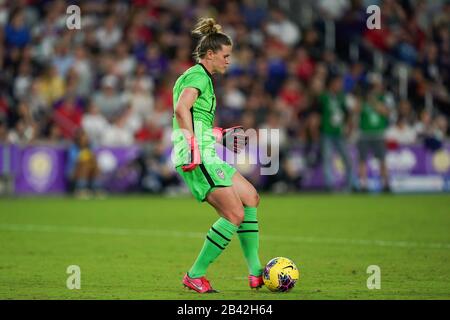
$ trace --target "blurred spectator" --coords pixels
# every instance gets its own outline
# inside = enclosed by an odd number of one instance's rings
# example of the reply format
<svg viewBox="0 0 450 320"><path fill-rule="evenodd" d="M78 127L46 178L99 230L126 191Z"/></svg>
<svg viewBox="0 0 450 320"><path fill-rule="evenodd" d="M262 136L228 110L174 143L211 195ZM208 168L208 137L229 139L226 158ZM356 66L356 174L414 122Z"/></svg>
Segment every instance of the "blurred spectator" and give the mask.
<svg viewBox="0 0 450 320"><path fill-rule="evenodd" d="M359 186L361 191L367 191L367 178L368 174L367 169L369 152L380 162L380 170L383 190L388 191L389 187L388 171L385 158L386 154L386 148L384 135L389 123L390 112L384 101L384 92L382 83L379 81L372 85L370 90L361 102L359 109L359 126L360 134L357 146L359 158L359 174L360 182Z"/></svg>
<svg viewBox="0 0 450 320"><path fill-rule="evenodd" d="M246 24L251 30L256 30L260 29L267 16L267 13L265 9L257 5L255 0L244 0L243 3L241 10Z"/></svg>
<svg viewBox="0 0 450 320"><path fill-rule="evenodd" d="M415 126L417 135L421 137L425 147L429 150L434 151L438 150L442 147L445 140L445 136L448 129L448 121L444 115L438 115L432 122L430 117L429 117L425 109L422 114L422 122ZM419 125L422 124L422 126Z"/></svg>
<svg viewBox="0 0 450 320"><path fill-rule="evenodd" d="M294 61L296 61L296 74L299 79L305 82L308 82L311 78L314 73L315 68L315 64L313 60L309 55L308 51L301 47L300 48L296 50L296 56Z"/></svg>
<svg viewBox="0 0 450 320"><path fill-rule="evenodd" d="M24 99L29 95L30 88L33 81L32 72L31 74L32 68L30 63L23 62L19 66L18 73L15 79L13 86L13 94L15 98L19 100Z"/></svg>
<svg viewBox="0 0 450 320"><path fill-rule="evenodd" d="M65 10L61 12L57 6L63 3L59 1L55 1L53 5L49 6L48 11L43 17L38 20L39 23L34 24L32 28L32 32L35 43L34 47L36 56L38 60L43 61L47 61L50 59L53 52L53 48L54 44L58 41L61 31L66 28L65 19L66 18L64 15L64 19L61 24L60 16Z"/></svg>
<svg viewBox="0 0 450 320"><path fill-rule="evenodd" d="M150 118L148 118L144 123L141 129L137 131L135 135L136 141L137 142L148 142L157 142L161 140L162 139L162 135L163 133L161 128L157 126L154 119Z"/></svg>
<svg viewBox="0 0 450 320"><path fill-rule="evenodd" d="M364 87L366 84L366 76L364 72L364 67L361 63L357 62L353 63L349 71L344 76L344 92L348 93L353 91L356 87Z"/></svg>
<svg viewBox="0 0 450 320"><path fill-rule="evenodd" d="M279 95L280 99L290 108L295 111L300 109L304 99L304 95L303 88L302 84L294 77L289 77L284 83L280 90Z"/></svg>
<svg viewBox="0 0 450 320"><path fill-rule="evenodd" d="M321 94L319 98L321 109L321 146L322 162L324 173L325 183L328 190L333 190L334 186L334 176L333 172L334 160L334 150L337 151L343 161L345 173L345 186L348 191L354 186L352 169L349 152L347 148L346 139L349 118L343 90L343 82L341 76L336 76L329 79L327 90Z"/></svg>
<svg viewBox="0 0 450 320"><path fill-rule="evenodd" d="M408 81L408 99L413 106L423 106L425 103L425 96L429 86L420 68L416 68L412 70L412 74Z"/></svg>
<svg viewBox="0 0 450 320"><path fill-rule="evenodd" d="M188 47L178 47L176 51L176 54L174 59L170 65L171 71L174 74L181 74L193 65L190 48Z"/></svg>
<svg viewBox="0 0 450 320"><path fill-rule="evenodd" d="M82 117L81 124L83 129L86 133L93 146L97 146L101 144L103 134L108 127L109 126L108 122L105 118L100 112L98 108L92 100L88 105L86 112Z"/></svg>
<svg viewBox="0 0 450 320"><path fill-rule="evenodd" d="M311 28L306 30L304 36L302 40L301 45L307 52L309 56L312 60L316 60L316 61L320 59L324 50L323 44L321 43L320 39L319 32L313 28Z"/></svg>
<svg viewBox="0 0 450 320"><path fill-rule="evenodd" d="M134 72L136 65L136 60L134 56L130 55L129 50L127 43L121 42L115 48L115 60L114 73L118 76L122 78L126 78Z"/></svg>
<svg viewBox="0 0 450 320"><path fill-rule="evenodd" d="M401 100L398 105L397 117L400 118L404 118L407 122L409 125L413 125L415 123L416 117L416 113L412 108L411 103L407 100Z"/></svg>
<svg viewBox="0 0 450 320"><path fill-rule="evenodd" d="M56 67L52 66L48 66L45 70L41 77L37 78L37 94L45 100L45 102L48 106L52 106L55 102L63 96L65 92L65 84L64 80L58 73Z"/></svg>
<svg viewBox="0 0 450 320"><path fill-rule="evenodd" d="M49 125L48 132L48 137L47 141L52 144L60 144L65 142L64 137L59 126L54 123L50 123Z"/></svg>
<svg viewBox="0 0 450 320"><path fill-rule="evenodd" d="M15 47L24 48L31 40L30 29L26 26L25 21L24 12L21 10L11 13L10 23L6 26L4 31L5 35L5 41L8 46Z"/></svg>
<svg viewBox="0 0 450 320"><path fill-rule="evenodd" d="M266 89L272 96L276 96L279 92L279 90L284 82L288 75L288 64L286 60L282 56L282 52L275 47L273 47L268 49L267 56L267 69L262 71L266 73L267 77L265 84L266 84Z"/></svg>
<svg viewBox="0 0 450 320"><path fill-rule="evenodd" d="M223 105L224 107L236 110L240 110L243 109L245 102L245 94L239 89L238 84L238 78L229 78L225 81L223 95L224 96Z"/></svg>
<svg viewBox="0 0 450 320"><path fill-rule="evenodd" d="M415 131L417 135L417 139L421 141L423 141L431 134L432 130L432 115L427 109L423 109L421 112L417 122L415 123L414 128Z"/></svg>
<svg viewBox="0 0 450 320"><path fill-rule="evenodd" d="M397 120L395 124L388 129L386 133L386 138L388 145L390 149L395 149L401 145L410 145L416 142L416 132L410 124L405 116L400 116Z"/></svg>
<svg viewBox="0 0 450 320"><path fill-rule="evenodd" d="M118 24L117 18L113 15L111 15L106 18L102 27L100 27L96 33L96 37L99 47L103 50L109 50L113 48L117 44L118 44L122 37L122 31Z"/></svg>
<svg viewBox="0 0 450 320"><path fill-rule="evenodd" d="M77 103L76 98L72 96L68 96L63 99L61 104L56 110L54 114L54 122L59 128L62 134L66 139L70 140L74 138L76 131L81 127L82 112L80 107Z"/></svg>
<svg viewBox="0 0 450 320"><path fill-rule="evenodd" d="M161 130L170 126L172 122L172 114L173 116L172 110L168 109L163 103L162 101L158 99L153 113L150 117L154 119L154 122Z"/></svg>
<svg viewBox="0 0 450 320"><path fill-rule="evenodd" d="M441 82L442 77L440 73L441 73L438 63L438 46L433 43L429 43L426 47L425 56L422 63L422 67L423 73L427 79L429 79L436 82Z"/></svg>
<svg viewBox="0 0 450 320"><path fill-rule="evenodd" d="M393 49L395 44L397 40L396 36L389 27L388 25L384 25L384 27L379 29L368 29L364 32L363 37L364 41L363 44L367 47L369 51L378 50L384 53L389 53ZM383 25L383 20L381 22Z"/></svg>
<svg viewBox="0 0 450 320"><path fill-rule="evenodd" d="M10 123L14 128L8 136L10 143L23 143L21 144L29 143L35 140L39 133L38 125L33 119L30 110L29 106L26 101L20 101L15 109L12 109L9 113L9 119Z"/></svg>
<svg viewBox="0 0 450 320"><path fill-rule="evenodd" d="M124 110L125 106L125 97L118 92L119 81L117 77L112 75L106 75L101 81L101 91L95 93L93 98L93 102L97 105L101 113L106 119L111 120L116 117L120 115Z"/></svg>
<svg viewBox="0 0 450 320"><path fill-rule="evenodd" d="M178 192L180 182L175 170L173 168L169 162L164 144L159 142L154 144L152 148L144 147L142 153L136 161L136 165L140 168L140 174L139 185L142 191L154 193L174 193Z"/></svg>
<svg viewBox="0 0 450 320"><path fill-rule="evenodd" d="M56 68L58 72L58 73L62 78L66 78L66 76L70 68L73 66L74 62L74 58L69 47L67 45L69 44L62 42L64 41L59 41L55 46L52 58L52 63Z"/></svg>
<svg viewBox="0 0 450 320"><path fill-rule="evenodd" d="M51 118L53 110L52 106L47 103L47 101L40 90L40 85L38 81L32 82L29 90L25 99L29 105L30 111L34 120L43 124L47 122Z"/></svg>
<svg viewBox="0 0 450 320"><path fill-rule="evenodd" d="M94 70L92 70L92 64L89 57L86 48L79 46L74 49L74 59L72 67L74 71L77 75L79 80L77 90L77 95L83 97L87 97L90 93L92 89L93 81Z"/></svg>
<svg viewBox="0 0 450 320"><path fill-rule="evenodd" d="M272 36L276 38L281 40L284 44L291 47L295 45L299 42L301 35L300 30L297 25L288 19L285 14L281 8L274 8L271 12L271 18L268 22L266 26L267 33Z"/></svg>
<svg viewBox="0 0 450 320"><path fill-rule="evenodd" d="M6 143L8 140L8 129L6 124L1 118L0 121L0 143Z"/></svg>
<svg viewBox="0 0 450 320"><path fill-rule="evenodd" d="M443 115L439 115L435 118L434 122L435 132L434 130L435 137L441 141L442 142L444 142L446 134L448 131L449 126L448 125L448 119Z"/></svg>
<svg viewBox="0 0 450 320"><path fill-rule="evenodd" d="M7 137L7 141L12 144L26 144L32 142L34 135L33 127L31 125L27 125L23 119L19 119L15 124L14 129L10 130L8 135Z"/></svg>
<svg viewBox="0 0 450 320"><path fill-rule="evenodd" d="M264 149L270 160L269 163L262 164L265 166L275 168L278 166L279 170L274 174L268 176L262 189L279 193L287 191L288 185L286 184L284 166L286 153L286 149L288 146L288 137L286 127L282 125L281 112L273 111L267 115L267 121L260 126L260 129L266 130L259 134L259 147Z"/></svg>
<svg viewBox="0 0 450 320"><path fill-rule="evenodd" d="M319 75L321 76L322 80L326 80L323 78L328 75L330 76L334 76L340 74L340 70L337 57L335 53L329 50L326 50L323 54L322 58L323 62L323 63L317 66L316 74L317 74L320 69L320 71Z"/></svg>
<svg viewBox="0 0 450 320"><path fill-rule="evenodd" d="M247 98L246 103L245 109L247 112L247 114L252 114L255 120L255 126L258 127L264 122L269 112L270 107L272 102L270 95L264 90L263 84L259 83L255 83L252 87L250 92ZM222 111L219 109L219 113Z"/></svg>
<svg viewBox="0 0 450 320"><path fill-rule="evenodd" d="M147 49L145 56L143 57L141 61L146 67L149 74L155 79L160 80L168 68L169 62L166 56L161 53L160 47L155 44L150 44Z"/></svg>
<svg viewBox="0 0 450 320"><path fill-rule="evenodd" d="M125 112L124 114L117 116L113 121L104 131L101 140L101 145L112 147L124 147L131 146L134 141L132 132L126 127L127 115Z"/></svg>
<svg viewBox="0 0 450 320"><path fill-rule="evenodd" d="M341 18L346 11L346 10L350 8L350 1L348 0L319 0L315 2L317 6L321 15L323 14L325 19L326 18L331 18L329 19L337 20Z"/></svg>
<svg viewBox="0 0 450 320"><path fill-rule="evenodd" d="M129 109L126 111L128 115L127 118L127 126L133 133L137 131L142 127L143 123L147 117L152 117L154 112L155 104L151 89L148 82L133 82L131 89L131 92L126 94L126 100L128 101Z"/></svg>
<svg viewBox="0 0 450 320"><path fill-rule="evenodd" d="M320 97L324 89L324 83L320 77L315 76L309 84L309 87L305 99L307 103L307 107L301 110L298 115L298 119L302 125L300 127L298 134L298 138L305 146L305 157L307 166L312 167L319 165L321 153L320 154L321 120L321 110Z"/></svg>
<svg viewBox="0 0 450 320"><path fill-rule="evenodd" d="M154 81L151 76L147 74L146 70L146 66L141 63L136 66L135 73L132 75L130 75L126 78L125 83L125 89L128 90L134 90L132 89L137 87L135 86L137 85L144 90L146 90L149 95L153 96L154 92L154 88L155 86Z"/></svg>
<svg viewBox="0 0 450 320"><path fill-rule="evenodd" d="M72 186L75 196L84 199L91 196L91 191L95 192L99 195L103 195L102 187L100 179L100 174L95 154L90 144L89 138L83 130L77 130L73 143L68 150L67 177Z"/></svg>
<svg viewBox="0 0 450 320"><path fill-rule="evenodd" d="M10 102L7 96L4 92L0 91L0 120L6 120L8 114Z"/></svg>

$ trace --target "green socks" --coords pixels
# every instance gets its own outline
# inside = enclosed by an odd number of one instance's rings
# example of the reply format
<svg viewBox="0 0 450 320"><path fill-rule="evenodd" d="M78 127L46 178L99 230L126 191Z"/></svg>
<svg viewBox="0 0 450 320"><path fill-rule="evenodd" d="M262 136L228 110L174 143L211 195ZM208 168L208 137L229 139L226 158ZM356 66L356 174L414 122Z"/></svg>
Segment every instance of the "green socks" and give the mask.
<svg viewBox="0 0 450 320"><path fill-rule="evenodd" d="M244 207L244 220L237 231L241 246L248 266L249 272L252 275L257 276L261 275L263 269L260 262L258 254L259 246L259 234L257 218L257 208L251 207Z"/></svg>
<svg viewBox="0 0 450 320"><path fill-rule="evenodd" d="M260 262L258 254L259 246L259 235L257 217L257 208L251 207L244 207L244 222L238 227L227 220L223 218L218 219L213 225L208 232L203 246L194 264L187 274L192 278L196 278L204 276L208 267L222 252L230 242L234 233L237 232L244 255L251 275L257 276L261 275L263 269Z"/></svg>
<svg viewBox="0 0 450 320"><path fill-rule="evenodd" d="M189 271L188 275L193 278L196 278L204 276L208 267L222 252L226 247L231 240L232 236L238 229L238 227L227 220L223 218L219 218L212 226L209 230L206 237L203 247L196 260L194 264Z"/></svg>

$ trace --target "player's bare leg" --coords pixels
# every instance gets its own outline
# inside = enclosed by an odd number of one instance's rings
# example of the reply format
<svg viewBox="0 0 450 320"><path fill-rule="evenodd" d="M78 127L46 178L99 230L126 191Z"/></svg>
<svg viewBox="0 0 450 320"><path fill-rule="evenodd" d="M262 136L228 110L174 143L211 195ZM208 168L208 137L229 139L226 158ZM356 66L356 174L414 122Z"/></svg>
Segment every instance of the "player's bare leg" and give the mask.
<svg viewBox="0 0 450 320"><path fill-rule="evenodd" d="M213 191L207 196L206 200L210 205L214 207L220 216L226 219L238 227L244 219L244 212L241 200L233 187L223 187L217 189ZM233 184L234 182L234 176L233 178Z"/></svg>
<svg viewBox="0 0 450 320"><path fill-rule="evenodd" d="M260 199L257 191L251 183L237 171L232 178L233 184L233 188L237 194L240 200L245 207L258 207Z"/></svg>

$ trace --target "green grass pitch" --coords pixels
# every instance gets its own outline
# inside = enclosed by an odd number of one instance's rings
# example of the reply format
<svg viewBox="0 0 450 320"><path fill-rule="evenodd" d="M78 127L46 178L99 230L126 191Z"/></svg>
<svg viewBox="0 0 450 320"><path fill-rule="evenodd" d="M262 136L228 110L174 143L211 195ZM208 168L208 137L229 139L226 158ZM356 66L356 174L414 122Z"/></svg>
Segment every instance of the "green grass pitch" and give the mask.
<svg viewBox="0 0 450 320"><path fill-rule="evenodd" d="M208 270L208 276L219 293L211 295L200 295L182 288L181 281L183 274L191 265L202 245L206 231L218 217L213 209L190 198L171 198L148 196L111 197L107 199L82 201L69 198L0 198L0 299L163 299L167 300L218 299L283 299L450 299L450 197L446 195L322 195L303 194L279 196L263 194L258 212L260 224L260 256L264 263L275 256L284 256L294 260L300 271L300 280L292 291L287 293L273 293L264 288L256 292L248 289L246 265L236 236L222 255ZM66 287L67 269L71 265L79 265L81 272L81 289L70 290ZM369 265L378 265L381 270L381 289L368 290L367 285Z"/></svg>

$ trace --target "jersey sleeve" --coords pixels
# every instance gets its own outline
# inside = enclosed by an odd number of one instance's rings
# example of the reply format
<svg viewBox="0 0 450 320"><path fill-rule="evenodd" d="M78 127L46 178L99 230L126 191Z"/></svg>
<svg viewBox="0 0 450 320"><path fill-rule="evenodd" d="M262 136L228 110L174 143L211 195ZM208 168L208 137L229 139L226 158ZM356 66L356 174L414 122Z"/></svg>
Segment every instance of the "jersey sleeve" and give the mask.
<svg viewBox="0 0 450 320"><path fill-rule="evenodd" d="M182 90L189 87L196 88L199 92L199 96L207 90L209 82L208 76L204 73L196 72L197 73L192 73L187 75L185 78L181 87L181 91Z"/></svg>

